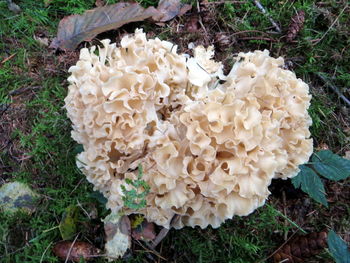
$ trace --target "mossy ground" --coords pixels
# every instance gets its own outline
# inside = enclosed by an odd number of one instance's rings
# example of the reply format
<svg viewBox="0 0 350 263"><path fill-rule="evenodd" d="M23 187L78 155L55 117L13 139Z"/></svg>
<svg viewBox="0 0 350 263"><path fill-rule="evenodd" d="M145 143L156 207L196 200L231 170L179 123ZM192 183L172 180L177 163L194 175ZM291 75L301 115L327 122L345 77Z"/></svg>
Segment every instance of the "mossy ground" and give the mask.
<svg viewBox="0 0 350 263"><path fill-rule="evenodd" d="M34 37L53 39L59 20L67 15L83 12L94 7L94 0L43 0L23 0L15 2L23 9L21 13L15 14L8 10L5 1L0 2L0 134L0 184L16 180L28 183L42 198L34 214L30 216L19 214L12 216L0 213L0 262L59 262L51 250L54 243L60 240L60 233L57 227L66 208L71 205L80 205L79 240L92 242L99 247L103 247L103 236L99 219L104 217L107 212L100 204L91 186L75 166L76 144L70 137L71 126L63 108L63 101L67 91L67 69L76 60L76 54L55 52L40 44ZM322 73L349 98L350 80L350 8L345 1L272 1L260 1L282 29L283 34L274 34L269 21L251 1L244 1L240 4L230 3L209 5L214 23L205 24L206 32L178 33L173 25L186 25L187 21L196 15L196 10L160 28L146 22L126 26L123 30L131 31L137 26L153 30L159 37L177 42L184 51L189 41L214 43L213 37L216 31L236 36L236 42L216 55L225 59L225 64L229 66L237 52L259 49L269 49L272 56L283 56L297 75L309 84L313 97L310 112L313 119L312 133L316 147L327 145L331 150L341 155L350 150L349 142L350 132L349 109L317 74ZM135 243L132 251L124 260L132 262L160 261L164 258L171 262L267 262L269 255L283 243L285 238L299 229L292 221L308 232L319 231L330 227L336 230L346 241L350 241L349 181L334 184L326 182L330 209L325 208L315 203L299 191L294 191L288 181L279 181L271 185L272 194L266 205L247 217L236 217L217 229L184 229L180 231L171 230L169 235L164 239L157 249L161 257L152 254ZM291 18L299 10L305 10L306 22L293 43L286 43L282 36L286 33ZM326 251L307 262L333 262ZM97 210L98 218L92 220L87 214ZM144 1L140 1L144 5L152 5L158 1ZM97 258L95 262L105 262L104 258ZM118 36L117 31L108 34ZM112 4L117 1L104 1Z"/></svg>

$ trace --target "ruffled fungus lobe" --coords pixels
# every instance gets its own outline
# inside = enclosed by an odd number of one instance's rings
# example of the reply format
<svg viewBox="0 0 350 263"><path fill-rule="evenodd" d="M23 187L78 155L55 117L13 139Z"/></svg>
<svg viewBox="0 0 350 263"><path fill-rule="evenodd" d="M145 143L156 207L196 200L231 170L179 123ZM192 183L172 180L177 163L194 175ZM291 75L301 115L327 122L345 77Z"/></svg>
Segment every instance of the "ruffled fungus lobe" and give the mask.
<svg viewBox="0 0 350 263"><path fill-rule="evenodd" d="M268 51L258 51L239 54L235 65L226 77L222 72L222 65L212 60L213 50L196 47L194 57L177 53L175 44L157 39L148 40L140 29L132 36L127 36L122 39L119 47L107 40L102 41L103 47L86 49L82 49L78 63L70 68L69 91L65 100L67 112L73 124L72 137L85 148L78 156L78 165L88 179L108 200L107 207L114 211L121 209L127 214L141 213L150 221L168 228L174 215L180 216L174 227L179 229L184 226L219 227L222 222L236 215L247 215L263 204L269 195L268 187L273 178L288 178L297 175L299 165L307 161L312 152L312 142L308 128L312 123L307 111L310 104L308 85L299 79L290 71L282 69L283 59L270 57ZM137 211L123 207L123 192L121 186L130 189L125 179L137 180L137 167L141 162L144 172L143 178L151 188L146 198L147 206Z"/></svg>

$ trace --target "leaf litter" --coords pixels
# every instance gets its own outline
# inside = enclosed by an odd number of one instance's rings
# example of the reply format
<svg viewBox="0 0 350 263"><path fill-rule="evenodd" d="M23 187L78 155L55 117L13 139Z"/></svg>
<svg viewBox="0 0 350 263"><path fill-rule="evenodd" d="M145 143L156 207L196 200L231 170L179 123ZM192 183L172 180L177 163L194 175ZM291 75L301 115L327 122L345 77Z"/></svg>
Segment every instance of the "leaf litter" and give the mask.
<svg viewBox="0 0 350 263"><path fill-rule="evenodd" d="M72 15L64 18L59 22L57 37L54 38L50 46L52 48L66 50L74 50L82 41L90 41L98 34L114 29L116 29L126 24L133 22L142 21L149 18L152 18L153 22L165 22L170 20L177 16L185 13L193 7L190 5L182 4L180 0L175 0L167 1L163 0L159 2L158 8L152 7L144 8L137 3L120 2L116 4L98 7L87 11L81 15Z"/></svg>

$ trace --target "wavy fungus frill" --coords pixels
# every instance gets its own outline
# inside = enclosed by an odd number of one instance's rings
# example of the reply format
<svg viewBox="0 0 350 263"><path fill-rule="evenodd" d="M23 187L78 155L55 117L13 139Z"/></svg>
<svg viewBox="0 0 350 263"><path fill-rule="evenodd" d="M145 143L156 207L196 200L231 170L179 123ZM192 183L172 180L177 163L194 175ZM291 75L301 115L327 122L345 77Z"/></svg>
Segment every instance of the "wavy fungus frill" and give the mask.
<svg viewBox="0 0 350 263"><path fill-rule="evenodd" d="M72 138L84 146L84 151L78 155L78 166L97 190L101 191L108 200L107 207L114 211L121 209L127 214L141 213L150 221L168 228L173 215L180 216L174 227L179 229L184 226L219 227L222 222L236 215L247 215L263 204L269 195L268 187L272 179L293 177L298 173L298 166L307 161L312 152L312 142L309 131L311 120L307 111L310 104L308 85L299 79L290 71L282 69L283 59L270 57L268 51L258 51L238 54L236 63L228 75L224 76L221 63L212 60L213 52L212 48L197 47L194 51L194 57L178 53L175 44L157 39L147 40L142 30L136 30L135 35L124 37L118 47L107 40L102 41L103 47L82 48L77 65L70 67L69 90L65 101L68 115L73 124ZM146 207L137 211L124 207L122 186L130 187L125 180L137 178L137 164L143 165L144 179L150 187Z"/></svg>

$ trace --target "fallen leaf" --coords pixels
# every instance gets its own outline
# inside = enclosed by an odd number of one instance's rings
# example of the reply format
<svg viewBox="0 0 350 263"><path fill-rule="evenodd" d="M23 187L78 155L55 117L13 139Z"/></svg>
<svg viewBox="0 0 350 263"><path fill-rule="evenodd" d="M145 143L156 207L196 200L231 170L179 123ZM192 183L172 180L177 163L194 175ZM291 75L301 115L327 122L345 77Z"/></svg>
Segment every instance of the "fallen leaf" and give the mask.
<svg viewBox="0 0 350 263"><path fill-rule="evenodd" d="M133 229L132 230L132 237L137 240L147 241L151 241L155 239L156 237L154 224L144 220L139 226Z"/></svg>
<svg viewBox="0 0 350 263"><path fill-rule="evenodd" d="M178 16L182 15L191 9L192 9L192 5L187 4L183 4L180 0L161 0L158 5L157 10L158 13L152 17L153 20L157 22L164 22L168 21L172 19L176 16Z"/></svg>
<svg viewBox="0 0 350 263"><path fill-rule="evenodd" d="M141 21L157 14L155 7L150 7L146 9L135 3L125 3L121 2L116 4L100 7L87 11L81 15L74 15L63 18L59 24L57 36L52 42L50 46L52 48L59 48L65 50L74 50L79 43L93 39L98 34L109 30L116 29L127 23Z"/></svg>
<svg viewBox="0 0 350 263"><path fill-rule="evenodd" d="M76 225L78 217L78 207L74 206L71 206L67 207L62 217L62 219L59 225L59 229L63 240L68 240L72 238L73 238L76 233L77 226Z"/></svg>
<svg viewBox="0 0 350 263"><path fill-rule="evenodd" d="M80 262L81 257L82 258L87 261L92 259L101 252L101 251L94 246L86 242L78 241L74 242L68 241L61 241L57 243L56 243L54 247L53 248L53 253L58 257L65 261L68 256L68 260L70 260L76 262Z"/></svg>
<svg viewBox="0 0 350 263"><path fill-rule="evenodd" d="M96 35L109 30L116 29L128 23L132 22L141 21L151 17L154 22L163 22L171 20L176 16L182 15L191 9L193 7L188 4L182 4L180 0L160 0L157 10L153 7L143 8L137 3L120 2L112 5L104 5L104 0L96 0L95 4L97 8L87 11L81 15L72 15L64 18L59 22L57 37L54 38L50 46L52 48L66 50L74 50L79 43L92 40Z"/></svg>

